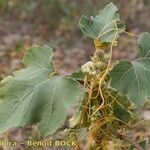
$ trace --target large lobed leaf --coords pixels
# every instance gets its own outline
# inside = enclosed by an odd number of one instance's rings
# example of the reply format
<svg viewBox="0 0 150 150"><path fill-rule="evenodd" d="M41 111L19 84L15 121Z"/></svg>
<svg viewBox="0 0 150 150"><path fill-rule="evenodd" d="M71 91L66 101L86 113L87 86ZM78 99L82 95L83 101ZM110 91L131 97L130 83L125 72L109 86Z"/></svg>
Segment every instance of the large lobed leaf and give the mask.
<svg viewBox="0 0 150 150"><path fill-rule="evenodd" d="M139 49L139 58L133 61L123 60L119 61L119 63L114 67L110 73L111 81L111 86L116 89L120 91L124 94L133 102L138 105L140 105L144 103L145 101L150 99L150 33L144 33L139 37L138 41Z"/></svg>
<svg viewBox="0 0 150 150"><path fill-rule="evenodd" d="M23 60L23 64L24 64L26 68L19 71L15 72L13 76L7 77L1 81L0 86L0 133L2 133L8 129L14 127L22 127L26 125L30 125L36 123L38 124L39 132L40 130L41 135L46 136L53 133L60 127L64 124L67 115L67 111L71 106L76 105L78 101L81 97L83 95L83 91L81 87L78 82L71 78L58 76L59 75L51 76L54 71L51 61L53 56L52 49L48 47L44 46L42 47L34 47L30 49L26 55Z"/></svg>
<svg viewBox="0 0 150 150"><path fill-rule="evenodd" d="M85 35L90 37L94 39L98 38L99 40L103 42L107 42L109 43L113 41L116 35L116 39L119 35L119 33L121 33L124 29L125 28L124 24L120 21L120 17L118 12L118 8L112 3L107 4L105 7L98 15L94 17L88 18L84 16L81 17L80 22L80 27L82 31ZM117 27L121 30L117 31L116 32L116 25L114 24L117 24ZM117 32L117 36L116 33Z"/></svg>

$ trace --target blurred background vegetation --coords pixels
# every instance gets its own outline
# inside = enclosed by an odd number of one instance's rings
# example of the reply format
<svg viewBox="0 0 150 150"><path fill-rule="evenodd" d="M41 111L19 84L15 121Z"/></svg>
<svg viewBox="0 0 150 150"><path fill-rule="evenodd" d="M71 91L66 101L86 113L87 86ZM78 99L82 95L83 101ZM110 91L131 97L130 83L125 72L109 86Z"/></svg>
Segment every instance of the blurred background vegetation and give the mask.
<svg viewBox="0 0 150 150"><path fill-rule="evenodd" d="M133 33L138 34L141 32L150 30L150 24L149 20L150 16L149 10L150 10L150 0L0 0L0 61L1 65L0 70L0 77L4 77L6 73L9 74L20 66L20 61L18 62L27 48L34 44L45 44L49 45L55 49L56 53L56 57L59 58L55 66L63 72L74 71L72 70L76 69L88 59L91 53L93 48L92 41L83 36L79 28L78 22L81 15L83 14L87 16L93 16L98 13L100 9L104 7L108 2L114 2L118 7L121 14L122 18L126 23L128 31L135 32ZM125 51L131 50L130 46L134 45L134 40L129 40L129 44L125 39L120 49L122 50L119 57L126 56ZM65 55L69 55L68 59L63 60ZM62 60L65 61L63 64L58 62ZM61 50L61 53L57 52Z"/></svg>
<svg viewBox="0 0 150 150"><path fill-rule="evenodd" d="M126 30L138 35L142 32L146 31L150 31L150 0L0 0L0 80L7 75L12 73L15 70L21 67L21 60L24 54L30 46L35 45L39 45L46 44L54 48L55 56L54 64L57 69L64 74L68 74L74 71L80 67L83 63L90 59L90 56L94 50L93 46L93 42L89 39L83 36L79 28L78 22L82 14L88 16L93 16L99 12L106 4L110 2L114 2L118 7L121 15L126 24ZM137 39L128 37L125 35L121 37L119 46L114 52L114 60L124 58L132 59L136 57L136 52L134 51L137 43ZM31 130L27 128L23 130L12 131L12 136L18 140L26 138L26 136L22 136L20 139L18 132L21 132L21 134L27 133ZM149 120L150 116L146 115ZM148 114L150 112L143 112ZM145 129L146 125L145 127L139 129Z"/></svg>

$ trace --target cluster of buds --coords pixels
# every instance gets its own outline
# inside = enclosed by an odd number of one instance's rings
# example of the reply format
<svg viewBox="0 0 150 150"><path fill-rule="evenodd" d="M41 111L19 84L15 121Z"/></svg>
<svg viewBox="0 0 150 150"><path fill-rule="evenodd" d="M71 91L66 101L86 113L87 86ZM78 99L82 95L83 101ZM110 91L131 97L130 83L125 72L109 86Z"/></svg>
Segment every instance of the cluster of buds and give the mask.
<svg viewBox="0 0 150 150"><path fill-rule="evenodd" d="M94 53L93 57L91 57L91 61L89 61L82 66L81 69L83 73L86 73L90 75L94 75L99 74L100 76L100 73L104 70L109 59L109 55L107 54L107 49L109 45L109 43L104 42L100 42L99 39L95 39L94 42L95 47L96 49ZM116 40L113 44L117 44ZM105 49L106 51L104 51Z"/></svg>
<svg viewBox="0 0 150 150"><path fill-rule="evenodd" d="M81 69L83 73L86 73L90 75L96 75L96 72L95 65L92 61L88 61L88 62L83 65L82 65Z"/></svg>
<svg viewBox="0 0 150 150"><path fill-rule="evenodd" d="M99 74L103 69L105 67L106 59L103 55L104 55L102 49L100 53L97 51L93 57L92 56L91 61L89 61L83 65L82 65L81 69L83 73L86 73L90 75L96 75L98 73Z"/></svg>

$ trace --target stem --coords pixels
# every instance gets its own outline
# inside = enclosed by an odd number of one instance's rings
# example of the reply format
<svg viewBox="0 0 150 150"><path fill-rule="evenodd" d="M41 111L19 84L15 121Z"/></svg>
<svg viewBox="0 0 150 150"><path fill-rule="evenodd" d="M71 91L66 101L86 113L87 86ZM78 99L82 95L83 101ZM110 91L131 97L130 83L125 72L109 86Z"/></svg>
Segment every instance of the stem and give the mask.
<svg viewBox="0 0 150 150"><path fill-rule="evenodd" d="M95 115L97 112L98 111L102 108L105 102L105 101L102 91L101 87L103 82L109 71L109 69L111 65L112 56L113 52L114 41L115 41L117 36L118 30L117 25L116 27L116 32L113 40L111 44L110 53L110 57L108 62L107 67L104 73L100 79L99 84L99 89L102 100L102 102L100 106L95 110L91 116Z"/></svg>
<svg viewBox="0 0 150 150"><path fill-rule="evenodd" d="M104 32L97 36L99 37L96 38L99 38L104 35L107 34L107 33L112 31L116 31L116 29L114 28L112 28Z"/></svg>
<svg viewBox="0 0 150 150"><path fill-rule="evenodd" d="M124 140L125 140L131 144L138 150L144 150L137 142L133 140L122 134L120 134L119 137Z"/></svg>

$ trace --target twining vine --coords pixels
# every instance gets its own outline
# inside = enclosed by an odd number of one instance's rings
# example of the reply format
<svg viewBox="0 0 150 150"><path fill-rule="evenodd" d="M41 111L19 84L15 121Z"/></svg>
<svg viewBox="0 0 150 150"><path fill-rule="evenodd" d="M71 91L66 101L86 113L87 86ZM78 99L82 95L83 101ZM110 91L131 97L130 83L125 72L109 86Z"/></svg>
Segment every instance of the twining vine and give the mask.
<svg viewBox="0 0 150 150"><path fill-rule="evenodd" d="M84 86L88 93L86 95L83 104L81 104L81 113L79 123L77 126L77 129L84 127L88 127L89 133L88 137L90 140L88 141L89 147L89 149L93 147L92 143L95 141L96 148L99 149L106 149L106 145L108 145L108 141L116 139L120 136L123 137L120 133L124 131L126 130L128 126L131 122L131 120L128 120L129 118L126 120L119 119L114 113L115 109L119 108L123 108L125 111L124 113L128 115L127 117L131 117L131 119L133 115L132 112L132 107L126 97L123 97L127 104L123 104L120 100L121 96L119 93L114 91L110 88L108 88L109 80L109 71L112 69L111 64L112 59L113 47L116 47L118 41L116 40L116 36L118 32L117 21L113 21L115 24L116 29L111 29L107 30L103 33L99 34L98 38L99 38L103 35L113 30L115 30L115 34L111 44L99 41L99 39L94 39L95 51L91 60L82 66L82 72L85 73L84 84ZM128 35L132 35L130 33L126 32ZM137 146L141 149L139 145ZM119 134L118 130L120 130Z"/></svg>
<svg viewBox="0 0 150 150"><path fill-rule="evenodd" d="M93 149L94 146L97 149L107 149L107 145L109 145L109 141L113 141L119 138L127 141L134 146L138 150L144 149L136 142L122 134L128 130L128 127L133 125L134 116L133 112L134 108L133 104L129 101L127 97L122 95L117 91L116 91L110 87L110 78L109 73L113 68L111 64L113 52L113 48L117 46L118 42L117 34L118 36L119 32L124 33L133 38L138 36L128 32L123 29L119 29L118 25L120 22L120 20L113 20L107 24L101 29L96 38L92 37L94 41L95 49L94 53L92 58L91 56L91 61L89 61L81 67L82 72L85 73L84 86L87 91L87 93L83 102L80 107L79 113L80 117L79 121L76 125L74 129L88 128L88 139L89 149ZM111 31L115 31L112 37L111 41L107 42L101 41L101 37L109 33L111 34ZM83 32L87 35L86 31L83 29L83 23L81 19L81 28ZM115 27L106 29L111 23ZM119 148L127 149L122 144ZM94 25L94 21L96 22L96 18L91 21ZM87 26L91 24L87 20ZM84 27L86 24L84 20ZM91 26L91 28L95 25Z"/></svg>

